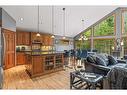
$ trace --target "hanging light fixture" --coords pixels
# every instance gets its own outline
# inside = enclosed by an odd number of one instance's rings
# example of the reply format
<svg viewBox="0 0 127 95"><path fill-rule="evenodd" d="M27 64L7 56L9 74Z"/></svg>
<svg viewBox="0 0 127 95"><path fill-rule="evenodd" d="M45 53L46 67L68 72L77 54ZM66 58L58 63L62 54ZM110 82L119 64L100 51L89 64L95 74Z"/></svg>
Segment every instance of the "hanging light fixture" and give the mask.
<svg viewBox="0 0 127 95"><path fill-rule="evenodd" d="M52 6L52 34L51 38L55 38L54 33L54 6Z"/></svg>
<svg viewBox="0 0 127 95"><path fill-rule="evenodd" d="M38 7L38 20L37 25L38 33L35 35L38 37L40 37L39 28L39 4Z"/></svg>
<svg viewBox="0 0 127 95"><path fill-rule="evenodd" d="M63 8L63 33L64 31L63 39L66 39L65 34L65 8Z"/></svg>
<svg viewBox="0 0 127 95"><path fill-rule="evenodd" d="M80 40L88 40L88 38L83 34L82 34L79 39ZM84 28L84 20L82 18L82 31Z"/></svg>
<svg viewBox="0 0 127 95"><path fill-rule="evenodd" d="M125 45L124 44L123 39L121 42L121 46Z"/></svg>

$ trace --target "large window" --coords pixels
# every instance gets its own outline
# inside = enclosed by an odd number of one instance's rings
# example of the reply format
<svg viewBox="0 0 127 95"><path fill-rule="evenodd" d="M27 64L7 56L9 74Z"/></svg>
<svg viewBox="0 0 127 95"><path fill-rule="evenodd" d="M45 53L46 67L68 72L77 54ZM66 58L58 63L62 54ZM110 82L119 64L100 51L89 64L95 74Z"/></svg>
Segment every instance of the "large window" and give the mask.
<svg viewBox="0 0 127 95"><path fill-rule="evenodd" d="M115 47L113 46L115 46L114 43L114 39L94 39L93 45L94 43L94 49L96 49L98 53L104 53L111 54Z"/></svg>
<svg viewBox="0 0 127 95"><path fill-rule="evenodd" d="M88 29L82 33L80 37L79 37L80 39L82 35L83 36L89 39L85 40L81 40L81 39L76 41L76 47L82 49L86 49L91 50L91 47L93 47L93 49L97 50L98 53L103 53L112 54L113 52L113 50L114 52L116 48L115 47L115 24L116 26L115 21L115 14L113 14L113 15L104 20L98 24L94 26L93 26L89 29ZM93 44L91 43L92 41L93 43ZM92 30L93 27L93 32ZM112 39L111 37L112 35ZM91 46L92 45L94 46Z"/></svg>
<svg viewBox="0 0 127 95"><path fill-rule="evenodd" d="M80 49L81 47L81 41L80 40L76 40L75 43L75 47L76 49Z"/></svg>
<svg viewBox="0 0 127 95"><path fill-rule="evenodd" d="M91 40L90 39L82 41L82 43L81 48L84 49L90 50L91 48Z"/></svg>
<svg viewBox="0 0 127 95"><path fill-rule="evenodd" d="M91 48L91 39L87 39L89 40L77 40L75 41L75 45L76 47L74 48L79 49L85 49L90 50Z"/></svg>
<svg viewBox="0 0 127 95"><path fill-rule="evenodd" d="M83 40L82 43L82 49L86 49L90 50L91 48L91 32L92 32L90 28L89 30L88 30L83 33L84 35L87 39L88 40Z"/></svg>
<svg viewBox="0 0 127 95"><path fill-rule="evenodd" d="M76 49L80 49L78 48L83 49L91 49L91 29L86 30L88 31L83 32L80 36L75 42ZM82 36L83 36L83 37L82 38ZM84 39L85 38L87 39Z"/></svg>
<svg viewBox="0 0 127 95"><path fill-rule="evenodd" d="M86 36L87 38L91 37L91 29L88 30L83 33L85 37Z"/></svg>
<svg viewBox="0 0 127 95"><path fill-rule="evenodd" d="M114 35L115 27L115 16L113 15L111 16L105 20L98 24L94 27L94 36L109 36Z"/></svg>
<svg viewBox="0 0 127 95"><path fill-rule="evenodd" d="M123 35L127 34L127 11L123 11L125 12L122 12L122 34L125 34Z"/></svg>

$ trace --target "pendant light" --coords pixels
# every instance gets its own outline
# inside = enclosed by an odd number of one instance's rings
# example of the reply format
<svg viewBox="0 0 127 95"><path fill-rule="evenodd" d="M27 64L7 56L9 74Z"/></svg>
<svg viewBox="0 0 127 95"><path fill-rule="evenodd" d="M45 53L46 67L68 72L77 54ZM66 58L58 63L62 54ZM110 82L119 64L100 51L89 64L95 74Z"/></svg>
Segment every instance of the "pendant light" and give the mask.
<svg viewBox="0 0 127 95"><path fill-rule="evenodd" d="M88 38L83 34L82 34L79 39L80 41L83 40L88 40ZM84 30L84 20L82 18L82 30Z"/></svg>
<svg viewBox="0 0 127 95"><path fill-rule="evenodd" d="M51 38L55 38L54 33L54 6L52 6L52 34Z"/></svg>
<svg viewBox="0 0 127 95"><path fill-rule="evenodd" d="M35 35L38 37L40 37L39 28L39 4L38 7L38 20L37 25L38 33Z"/></svg>
<svg viewBox="0 0 127 95"><path fill-rule="evenodd" d="M63 33L64 31L63 39L66 39L65 34L65 8L63 8Z"/></svg>

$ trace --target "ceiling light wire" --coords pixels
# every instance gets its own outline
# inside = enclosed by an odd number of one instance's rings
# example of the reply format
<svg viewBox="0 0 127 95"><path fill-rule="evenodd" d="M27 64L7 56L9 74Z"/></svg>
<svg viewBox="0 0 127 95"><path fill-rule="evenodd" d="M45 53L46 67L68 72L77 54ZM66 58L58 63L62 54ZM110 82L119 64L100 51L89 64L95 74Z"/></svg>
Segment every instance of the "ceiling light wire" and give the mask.
<svg viewBox="0 0 127 95"><path fill-rule="evenodd" d="M36 36L40 36L39 29L39 4L38 7L38 17L37 26L37 30L38 32Z"/></svg>
<svg viewBox="0 0 127 95"><path fill-rule="evenodd" d="M64 34L63 35L63 39L65 39L65 27L66 29L65 24L65 8L63 8L63 30Z"/></svg>
<svg viewBox="0 0 127 95"><path fill-rule="evenodd" d="M52 38L56 37L54 35L54 6L52 6L52 34L51 38Z"/></svg>

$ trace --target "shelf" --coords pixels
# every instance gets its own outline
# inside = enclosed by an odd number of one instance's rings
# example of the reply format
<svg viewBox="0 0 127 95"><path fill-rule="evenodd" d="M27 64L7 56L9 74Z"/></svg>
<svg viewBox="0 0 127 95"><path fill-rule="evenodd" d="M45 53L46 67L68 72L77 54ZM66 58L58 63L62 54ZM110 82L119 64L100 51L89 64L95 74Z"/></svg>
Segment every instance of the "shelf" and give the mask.
<svg viewBox="0 0 127 95"><path fill-rule="evenodd" d="M55 60L47 60L44 62L48 62L51 61L51 62Z"/></svg>
<svg viewBox="0 0 127 95"><path fill-rule="evenodd" d="M32 44L43 44L40 42L32 42Z"/></svg>
<svg viewBox="0 0 127 95"><path fill-rule="evenodd" d="M56 60L62 60L62 58L56 58Z"/></svg>
<svg viewBox="0 0 127 95"><path fill-rule="evenodd" d="M52 65L45 65L45 67L55 66L53 65L55 64L50 64Z"/></svg>

